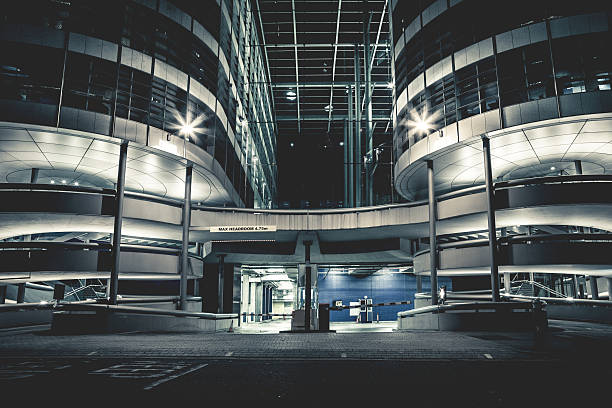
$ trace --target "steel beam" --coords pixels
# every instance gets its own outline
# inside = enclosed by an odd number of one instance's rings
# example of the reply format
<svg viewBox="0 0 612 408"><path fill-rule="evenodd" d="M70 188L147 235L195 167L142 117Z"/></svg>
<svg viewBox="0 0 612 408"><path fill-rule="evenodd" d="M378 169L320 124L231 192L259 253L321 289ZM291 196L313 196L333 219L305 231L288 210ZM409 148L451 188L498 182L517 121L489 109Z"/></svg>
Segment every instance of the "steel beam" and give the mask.
<svg viewBox="0 0 612 408"><path fill-rule="evenodd" d="M361 89L361 79L360 72L361 74L359 51L359 45L355 43L354 50L354 68L355 90L355 99L354 103L355 109L355 143L354 147L355 179L355 207L362 207L361 180L361 164L362 160L361 145L361 97L360 93Z"/></svg>
<svg viewBox="0 0 612 408"><path fill-rule="evenodd" d="M330 91L329 114L328 123L328 127L327 131L329 134L331 127L332 116L333 104L333 83L335 79L336 68L337 56L338 47L334 46L333 66L332 71L332 87ZM339 42L338 41L340 20L341 16L342 0L338 0L337 20L336 25L335 43Z"/></svg>
<svg viewBox="0 0 612 408"><path fill-rule="evenodd" d="M305 248L305 308L304 327L306 332L310 332L310 328L311 306L311 292L312 288L311 281L311 275L310 252L312 241L303 241Z"/></svg>
<svg viewBox="0 0 612 408"><path fill-rule="evenodd" d="M438 258L437 249L436 222L437 216L435 195L434 174L433 160L427 160L428 193L429 215L429 233L430 255L430 271L431 293L431 299L432 305L438 305L438 298L437 261Z"/></svg>
<svg viewBox="0 0 612 408"><path fill-rule="evenodd" d="M295 14L295 0L291 0L292 6L293 31L294 43L295 68L296 83L299 83L299 69L297 45L296 15ZM296 98L297 114L298 128L298 132L301 133L300 103L300 91L299 87L296 87Z"/></svg>
<svg viewBox="0 0 612 408"><path fill-rule="evenodd" d="M110 278L109 283L109 297L108 302L113 305L117 304L118 284L118 280L120 265L120 252L123 206L124 198L125 180L128 142L124 141L121 145L119 159L116 192L114 214L114 226L112 238L112 261Z"/></svg>
<svg viewBox="0 0 612 408"><path fill-rule="evenodd" d="M495 208L495 197L491 162L490 141L488 137L483 137L482 140L483 144L484 166L487 200L488 225L489 241L489 252L491 275L492 299L493 302L500 302L498 269L497 258L497 244L496 231Z"/></svg>
<svg viewBox="0 0 612 408"><path fill-rule="evenodd" d="M185 188L182 219L183 220L182 231L181 262L180 285L180 306L181 310L187 310L187 276L189 268L189 236L191 208L192 175L193 169L191 165L186 166L185 183Z"/></svg>

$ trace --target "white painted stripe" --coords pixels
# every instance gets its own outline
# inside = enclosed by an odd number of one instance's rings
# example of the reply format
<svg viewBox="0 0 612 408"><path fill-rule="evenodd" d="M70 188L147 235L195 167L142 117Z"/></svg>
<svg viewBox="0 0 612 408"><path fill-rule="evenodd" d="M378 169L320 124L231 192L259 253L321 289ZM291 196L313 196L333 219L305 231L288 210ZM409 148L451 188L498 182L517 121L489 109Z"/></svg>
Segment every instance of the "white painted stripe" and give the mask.
<svg viewBox="0 0 612 408"><path fill-rule="evenodd" d="M207 364L202 364L181 373L175 374L157 381L144 388L144 390L150 390L164 383L182 376L198 370L207 366L209 365Z"/></svg>
<svg viewBox="0 0 612 408"><path fill-rule="evenodd" d="M487 353L485 353L484 356L488 359L493 359L492 355Z"/></svg>

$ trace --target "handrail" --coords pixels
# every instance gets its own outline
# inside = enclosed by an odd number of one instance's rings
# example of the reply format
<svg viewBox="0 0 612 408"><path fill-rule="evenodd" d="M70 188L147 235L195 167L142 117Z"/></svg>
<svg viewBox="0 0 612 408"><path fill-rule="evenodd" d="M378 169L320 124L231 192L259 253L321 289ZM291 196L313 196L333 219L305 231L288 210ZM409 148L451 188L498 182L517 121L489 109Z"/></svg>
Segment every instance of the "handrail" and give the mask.
<svg viewBox="0 0 612 408"><path fill-rule="evenodd" d="M578 240L585 241L612 241L612 233L562 233L558 234L517 235L501 237L497 238L498 242L502 244L507 243L516 243L532 241L574 241Z"/></svg>
<svg viewBox="0 0 612 408"><path fill-rule="evenodd" d="M528 284L541 289L555 295L560 298L564 298L567 297L567 296L548 287L536 281L524 280L519 280L514 282L522 283L521 284L519 288L519 292L520 290L524 284Z"/></svg>
<svg viewBox="0 0 612 408"><path fill-rule="evenodd" d="M388 204L374 206L353 208L321 209L257 209L211 206L192 204L191 209L218 212L238 212L268 214L322 215L329 214L357 213L397 208L408 208L427 204L427 199L409 202ZM529 178L497 182L493 184L495 189L506 189L516 187L543 184L586 182L612 182L612 175L575 175L571 176L556 176ZM112 189L66 185L35 184L23 183L0 183L0 190L17 190L60 191L83 193L91 193L115 196L116 191ZM181 207L184 203L180 200L143 193L135 192L125 192L125 196L137 199L171 205L175 207ZM441 201L453 198L481 192L485 189L483 184L445 193L436 197L436 201Z"/></svg>
<svg viewBox="0 0 612 408"><path fill-rule="evenodd" d="M565 233L563 234L548 234L526 235L517 235L513 236L497 237L498 244L503 245L509 245L517 243L523 243L533 241L561 241L565 242L582 241L612 241L612 233ZM473 239L469 240L443 243L438 245L438 250L449 249L454 249L470 247L489 246L489 239ZM430 252L429 247L414 253L414 257Z"/></svg>
<svg viewBox="0 0 612 408"><path fill-rule="evenodd" d="M534 303L516 302L467 302L463 303L455 303L434 305L400 312L396 313L399 318L403 318L425 313L439 313L449 311L467 310L508 309L533 309L536 307Z"/></svg>
<svg viewBox="0 0 612 408"><path fill-rule="evenodd" d="M591 181L602 182L612 182L612 175L602 174L598 175L582 175L560 176L551 176L543 177L525 178L494 183L495 189L504 189L513 187L543 184L561 183L570 182L587 182Z"/></svg>
<svg viewBox="0 0 612 408"><path fill-rule="evenodd" d="M77 311L93 311L104 310L137 314L160 315L179 317L191 317L209 320L223 320L239 318L239 314L219 314L199 312L191 312L175 310L167 310L151 308L130 306L99 304L62 304L58 306L58 310Z"/></svg>
<svg viewBox="0 0 612 408"><path fill-rule="evenodd" d="M117 193L112 189L93 187L76 186L64 184L59 184L55 185L51 184L42 184L20 183L0 183L0 190L18 190L41 191L55 191L66 192L89 193L113 196Z"/></svg>
<svg viewBox="0 0 612 408"><path fill-rule="evenodd" d="M27 303L18 303L0 304L0 312L7 311L25 309L55 309L60 306L74 304L78 305L83 304L105 304L108 300L99 298L97 299L91 299L75 301L59 301L55 300ZM144 298L132 297L117 298L117 304L146 303L162 303L166 302L179 303L180 297L178 296L153 296ZM202 297L188 297L186 301L201 301Z"/></svg>
<svg viewBox="0 0 612 408"><path fill-rule="evenodd" d="M0 250L5 249L28 249L41 250L54 249L77 250L111 251L112 247L111 243L95 243L73 242L39 241L9 241L5 242L0 242ZM139 252L155 254L165 254L176 255L180 254L180 249L157 247L128 244L121 244L121 251L128 252ZM197 254L189 253L189 257L196 259L203 260L203 258Z"/></svg>
<svg viewBox="0 0 612 408"><path fill-rule="evenodd" d="M578 299L570 297L559 298L555 297L538 297L522 295L502 293L499 295L503 297L525 302L525 301L530 302L536 300L545 302L549 304L571 304L584 305L601 306L612 307L612 301L601 300L583 299Z"/></svg>

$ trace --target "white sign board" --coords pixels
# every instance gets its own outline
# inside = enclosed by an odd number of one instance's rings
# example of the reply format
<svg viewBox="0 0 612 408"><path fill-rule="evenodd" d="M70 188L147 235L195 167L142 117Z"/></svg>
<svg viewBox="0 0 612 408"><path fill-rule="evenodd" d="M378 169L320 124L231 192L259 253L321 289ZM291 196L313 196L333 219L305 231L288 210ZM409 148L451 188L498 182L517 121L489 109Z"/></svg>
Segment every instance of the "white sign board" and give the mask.
<svg viewBox="0 0 612 408"><path fill-rule="evenodd" d="M360 309L356 307L353 307L349 309L349 316L358 316L360 312ZM349 306L359 306L360 304L360 302L351 302L350 301Z"/></svg>
<svg viewBox="0 0 612 408"><path fill-rule="evenodd" d="M210 232L276 232L276 226L215 226L210 228Z"/></svg>

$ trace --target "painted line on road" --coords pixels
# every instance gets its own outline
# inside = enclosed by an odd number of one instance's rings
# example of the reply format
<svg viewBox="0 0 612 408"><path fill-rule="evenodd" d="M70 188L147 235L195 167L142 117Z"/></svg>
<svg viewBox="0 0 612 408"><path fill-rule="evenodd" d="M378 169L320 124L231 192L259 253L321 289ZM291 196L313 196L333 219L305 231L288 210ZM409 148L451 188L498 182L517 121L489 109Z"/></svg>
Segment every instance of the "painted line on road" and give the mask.
<svg viewBox="0 0 612 408"><path fill-rule="evenodd" d="M493 359L492 355L487 353L484 354L485 358L489 359Z"/></svg>
<svg viewBox="0 0 612 408"><path fill-rule="evenodd" d="M145 387L144 386L144 390L150 390L164 383L182 376L198 370L207 366L208 366L208 363L204 364L202 364L181 373L175 374L165 378L157 381Z"/></svg>

